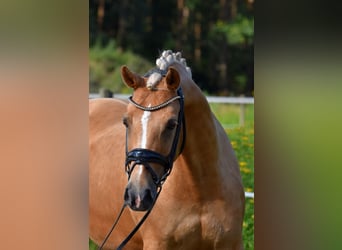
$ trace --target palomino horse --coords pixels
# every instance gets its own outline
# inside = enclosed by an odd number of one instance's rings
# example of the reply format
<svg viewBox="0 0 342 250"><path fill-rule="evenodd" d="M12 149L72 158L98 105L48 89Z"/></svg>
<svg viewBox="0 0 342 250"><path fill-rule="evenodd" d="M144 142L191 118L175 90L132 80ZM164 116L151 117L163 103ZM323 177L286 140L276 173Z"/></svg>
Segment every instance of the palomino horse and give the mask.
<svg viewBox="0 0 342 250"><path fill-rule="evenodd" d="M90 145L89 190L89 208L90 238L99 246L111 227L114 220L124 202L129 206L130 210L125 210L115 229L103 249L115 249L132 230L158 197L150 215L125 248L129 250L148 250L185 249L189 250L230 249L243 249L242 236L242 225L244 213L244 193L237 160L229 140L225 132L211 111L206 99L192 79L190 70L179 52L164 51L157 61L157 68L143 77L132 72L124 65L121 70L123 81L134 90L130 102L113 99L94 99L90 101L90 122L89 141ZM162 191L156 196L162 184ZM125 167L129 177L127 182Z"/></svg>

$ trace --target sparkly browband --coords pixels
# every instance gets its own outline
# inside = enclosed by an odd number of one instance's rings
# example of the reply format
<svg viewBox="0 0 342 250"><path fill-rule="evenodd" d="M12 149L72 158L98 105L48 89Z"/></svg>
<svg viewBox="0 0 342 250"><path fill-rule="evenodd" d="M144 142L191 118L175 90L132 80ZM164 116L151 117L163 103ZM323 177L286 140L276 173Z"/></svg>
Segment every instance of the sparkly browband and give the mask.
<svg viewBox="0 0 342 250"><path fill-rule="evenodd" d="M132 96L129 97L129 102L133 104L136 107L142 110L147 111L153 111L158 110L168 105L172 102L178 99L182 98L184 97L179 95L170 99L165 102L155 106L151 107L149 107L143 106L135 102L132 98Z"/></svg>

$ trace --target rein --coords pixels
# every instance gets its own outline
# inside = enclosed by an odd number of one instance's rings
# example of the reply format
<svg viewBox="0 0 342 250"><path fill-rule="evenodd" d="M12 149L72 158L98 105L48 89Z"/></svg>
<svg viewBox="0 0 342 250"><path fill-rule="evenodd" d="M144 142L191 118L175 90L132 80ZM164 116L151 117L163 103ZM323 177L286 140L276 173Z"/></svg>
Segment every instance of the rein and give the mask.
<svg viewBox="0 0 342 250"><path fill-rule="evenodd" d="M128 176L128 181L136 165L143 165L150 173L154 182L157 187L158 191L154 201L151 207L131 232L117 248L117 250L121 250L125 246L138 230L147 218L152 210L157 200L162 189L162 186L172 170L173 164L175 157L180 134L181 126L183 129L183 138L180 150L180 154L182 152L185 144L186 135L186 131L184 111L184 96L180 87L177 91L177 96L174 97L161 104L151 107L146 107L139 104L134 101L131 96L128 100L136 107L145 111L155 111L165 107L175 100L179 100L180 106L178 117L178 123L176 128L176 132L169 155L166 157L154 151L141 148L134 149L128 152L127 145L128 138L126 129L126 157L125 170ZM127 204L124 203L113 225L98 250L101 250L110 236L117 224ZM150 165L151 162L160 164L165 168L165 172L160 179L158 176ZM129 165L133 162L132 166Z"/></svg>
<svg viewBox="0 0 342 250"><path fill-rule="evenodd" d="M122 250L124 246L125 246L138 230L147 218L150 213L152 210L160 193L163 187L159 186L159 189L156 196L155 200L152 205L150 209L147 211L143 217L135 227L119 246L118 246L116 250ZM112 227L106 236L100 247L99 246L98 250L102 250L103 247L110 236L112 232L116 226L127 204L123 204L123 205Z"/></svg>

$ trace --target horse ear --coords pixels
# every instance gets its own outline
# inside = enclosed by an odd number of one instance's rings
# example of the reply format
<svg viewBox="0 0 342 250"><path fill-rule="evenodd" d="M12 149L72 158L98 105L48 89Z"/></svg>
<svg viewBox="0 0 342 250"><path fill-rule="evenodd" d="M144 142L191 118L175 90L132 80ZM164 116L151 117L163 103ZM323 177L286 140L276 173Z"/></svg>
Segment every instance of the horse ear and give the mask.
<svg viewBox="0 0 342 250"><path fill-rule="evenodd" d="M136 89L139 87L143 86L144 82L143 78L137 74L130 71L127 66L122 66L121 69L121 76L124 82L127 86L131 88Z"/></svg>
<svg viewBox="0 0 342 250"><path fill-rule="evenodd" d="M166 79L167 87L172 90L176 90L179 86L180 82L180 77L178 72L175 68L169 67L166 77Z"/></svg>

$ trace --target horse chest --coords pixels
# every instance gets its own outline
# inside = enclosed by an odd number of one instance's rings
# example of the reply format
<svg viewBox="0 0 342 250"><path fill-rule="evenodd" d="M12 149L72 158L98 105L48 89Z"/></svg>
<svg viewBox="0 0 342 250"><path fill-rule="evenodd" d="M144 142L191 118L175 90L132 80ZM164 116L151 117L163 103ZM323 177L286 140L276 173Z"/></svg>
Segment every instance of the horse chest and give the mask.
<svg viewBox="0 0 342 250"><path fill-rule="evenodd" d="M174 231L169 233L169 243L178 249L213 249L217 242L221 242L225 238L227 234L227 230L228 226L224 218L223 219L224 215L220 214L217 210L201 213L195 213L189 214L182 219L176 226Z"/></svg>

